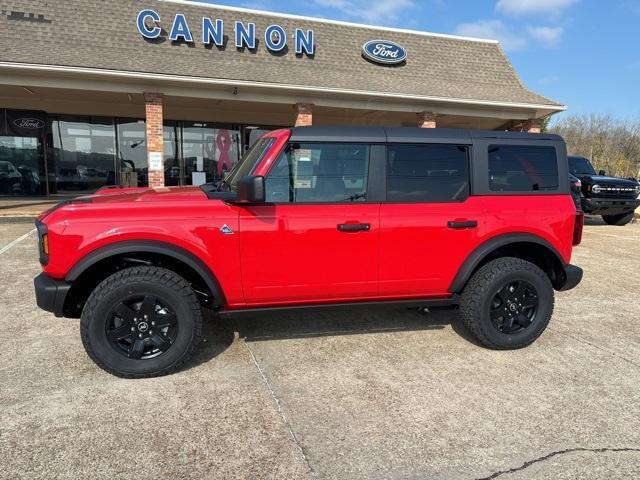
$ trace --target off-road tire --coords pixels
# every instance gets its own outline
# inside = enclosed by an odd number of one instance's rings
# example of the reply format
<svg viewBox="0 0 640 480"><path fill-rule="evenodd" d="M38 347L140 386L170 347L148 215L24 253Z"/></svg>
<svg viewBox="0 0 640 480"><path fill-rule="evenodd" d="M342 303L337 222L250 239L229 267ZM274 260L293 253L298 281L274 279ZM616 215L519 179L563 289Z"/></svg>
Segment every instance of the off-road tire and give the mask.
<svg viewBox="0 0 640 480"><path fill-rule="evenodd" d="M194 291L186 280L174 272L167 269L150 266L142 266L124 269L108 277L95 288L89 297L82 311L80 326L82 342L89 357L102 369L114 375L125 378L141 378L165 375L173 372L180 368L196 351L202 335L202 313L200 304ZM138 359L127 358L113 348L106 336L106 324L109 320L109 313L115 305L128 295L141 293L152 295L164 299L174 306L178 329L177 338L167 350L156 358Z"/></svg>
<svg viewBox="0 0 640 480"><path fill-rule="evenodd" d="M516 349L526 347L535 341L542 334L549 322L554 308L554 290L547 274L534 264L518 258L504 257L490 261L474 273L462 292L460 304L460 311L463 323L472 336L483 346L493 349ZM510 281L525 281L534 286L537 291L538 299L538 309L532 322L527 328L521 331L507 334L500 331L493 325L490 316L490 309L491 303L499 290Z"/></svg>
<svg viewBox="0 0 640 480"><path fill-rule="evenodd" d="M626 214L612 215L603 215L602 217L605 222L610 225L623 226L629 223L633 218L635 212L624 213Z"/></svg>

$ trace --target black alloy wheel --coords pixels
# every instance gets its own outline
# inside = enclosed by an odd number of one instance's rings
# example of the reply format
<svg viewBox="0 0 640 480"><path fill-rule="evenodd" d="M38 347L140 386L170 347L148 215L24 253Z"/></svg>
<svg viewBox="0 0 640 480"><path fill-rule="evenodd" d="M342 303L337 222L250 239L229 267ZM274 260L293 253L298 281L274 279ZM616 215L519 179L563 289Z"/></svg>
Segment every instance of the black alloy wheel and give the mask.
<svg viewBox="0 0 640 480"><path fill-rule="evenodd" d="M482 345L494 349L513 349L526 347L536 340L546 328L552 315L554 303L554 291L549 275L538 266L521 258L509 257L502 257L487 262L474 273L461 294L460 311L463 323L471 335Z"/></svg>
<svg viewBox="0 0 640 480"><path fill-rule="evenodd" d="M139 378L159 376L174 372L187 362L197 349L202 333L202 308L195 292L189 282L175 272L161 267L151 266L137 266L123 269L106 278L92 291L83 308L80 325L82 341L88 355L101 368L117 376L128 378Z"/></svg>
<svg viewBox="0 0 640 480"><path fill-rule="evenodd" d="M537 291L531 283L523 280L509 282L499 289L493 298L490 309L490 317L493 325L499 332L509 334L516 333L529 327L534 320L539 306L539 301Z"/></svg>
<svg viewBox="0 0 640 480"><path fill-rule="evenodd" d="M126 298L115 306L109 316L105 332L108 340L117 352L129 358L145 360L157 357L165 353L173 345L178 333L178 325L175 310L166 302L151 294L148 295Z"/></svg>

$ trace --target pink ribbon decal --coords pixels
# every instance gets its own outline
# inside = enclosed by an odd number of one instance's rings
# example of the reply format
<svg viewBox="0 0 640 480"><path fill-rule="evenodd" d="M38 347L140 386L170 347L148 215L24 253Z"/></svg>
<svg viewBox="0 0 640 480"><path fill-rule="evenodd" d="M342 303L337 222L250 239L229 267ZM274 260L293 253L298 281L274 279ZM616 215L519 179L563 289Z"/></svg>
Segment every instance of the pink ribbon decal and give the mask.
<svg viewBox="0 0 640 480"><path fill-rule="evenodd" d="M220 153L217 164L217 173L218 177L222 177L223 173L231 169L232 167L232 162L229 154L231 147L232 139L227 129L220 129L215 141L218 149Z"/></svg>

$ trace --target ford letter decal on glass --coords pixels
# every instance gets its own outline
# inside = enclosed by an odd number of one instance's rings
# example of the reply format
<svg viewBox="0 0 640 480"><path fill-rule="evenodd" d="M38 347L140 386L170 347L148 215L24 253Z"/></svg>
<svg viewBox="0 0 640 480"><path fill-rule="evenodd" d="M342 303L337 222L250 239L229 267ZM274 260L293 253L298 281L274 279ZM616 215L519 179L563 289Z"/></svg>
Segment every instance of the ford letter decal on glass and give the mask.
<svg viewBox="0 0 640 480"><path fill-rule="evenodd" d="M364 56L374 62L382 64L398 64L404 61L407 56L407 51L401 46L394 42L383 40L371 40L363 45L362 49Z"/></svg>
<svg viewBox="0 0 640 480"><path fill-rule="evenodd" d="M37 130L43 128L45 124L42 120L34 118L18 118L13 121L14 125L19 128L32 129Z"/></svg>

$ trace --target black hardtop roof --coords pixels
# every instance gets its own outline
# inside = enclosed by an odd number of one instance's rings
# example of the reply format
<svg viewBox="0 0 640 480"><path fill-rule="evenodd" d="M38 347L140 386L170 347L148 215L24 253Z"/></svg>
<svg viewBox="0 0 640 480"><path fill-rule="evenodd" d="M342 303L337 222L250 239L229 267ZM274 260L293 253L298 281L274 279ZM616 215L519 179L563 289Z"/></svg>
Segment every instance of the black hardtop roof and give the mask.
<svg viewBox="0 0 640 480"><path fill-rule="evenodd" d="M429 128L405 127L364 127L342 126L309 126L291 128L291 134L290 141L299 142L350 142L395 143L449 142L464 143L472 143L474 139L504 139L533 141L540 140L563 141L561 136L553 134L537 134L521 132L498 131L465 129Z"/></svg>

